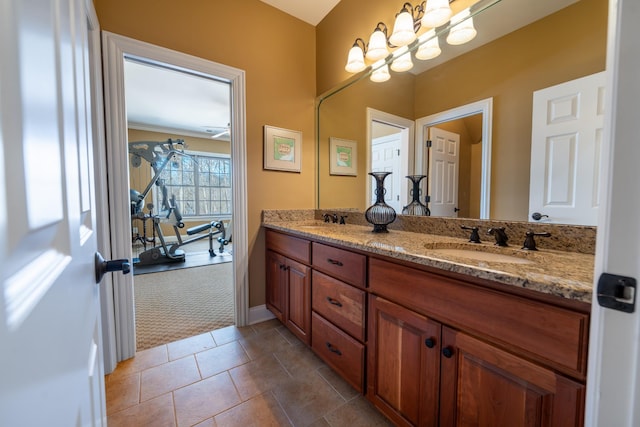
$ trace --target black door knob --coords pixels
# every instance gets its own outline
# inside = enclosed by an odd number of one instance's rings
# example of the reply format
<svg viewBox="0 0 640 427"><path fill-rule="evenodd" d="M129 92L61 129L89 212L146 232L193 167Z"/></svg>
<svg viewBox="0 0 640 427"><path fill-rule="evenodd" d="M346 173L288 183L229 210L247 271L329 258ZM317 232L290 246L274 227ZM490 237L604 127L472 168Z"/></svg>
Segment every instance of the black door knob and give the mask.
<svg viewBox="0 0 640 427"><path fill-rule="evenodd" d="M427 338L426 340L425 338L425 343L426 347L431 348L433 348L435 345L435 340L432 338Z"/></svg>
<svg viewBox="0 0 640 427"><path fill-rule="evenodd" d="M447 358L451 358L453 355L453 350L449 347L445 347L442 351L443 356Z"/></svg>
<svg viewBox="0 0 640 427"><path fill-rule="evenodd" d="M108 261L106 261L100 253L96 251L95 258L95 273L96 283L100 282L105 273L109 272L118 271L122 271L124 275L130 273L130 263L128 259L123 259Z"/></svg>

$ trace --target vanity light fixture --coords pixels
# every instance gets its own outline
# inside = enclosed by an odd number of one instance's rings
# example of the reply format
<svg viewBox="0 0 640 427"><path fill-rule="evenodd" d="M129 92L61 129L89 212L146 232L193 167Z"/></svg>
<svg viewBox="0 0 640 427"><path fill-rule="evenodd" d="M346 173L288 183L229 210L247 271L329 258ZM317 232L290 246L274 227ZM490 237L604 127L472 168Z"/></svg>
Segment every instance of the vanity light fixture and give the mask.
<svg viewBox="0 0 640 427"><path fill-rule="evenodd" d="M448 43L454 45L466 43L475 37L476 31L468 8L451 18L452 13L450 5L454 0L426 0L415 6L408 2L404 3L401 9L396 15L392 34L388 37L388 27L382 22L378 22L366 45L362 38L357 38L350 50L345 70L351 73L359 73L367 68L366 60L380 64L385 63L380 69L373 65L374 70L370 77L372 81L382 82L390 78L387 59L394 49L391 69L397 72L407 71L413 67L410 50L419 44L414 56L420 60L426 60L434 58L440 55L441 51L435 29L447 23L451 19L451 29L447 38ZM423 27L430 29L418 38L417 33Z"/></svg>
<svg viewBox="0 0 640 427"><path fill-rule="evenodd" d="M370 37L367 50L365 55L368 60L375 61L386 58L389 54L387 36L387 27L383 22L379 22Z"/></svg>
<svg viewBox="0 0 640 427"><path fill-rule="evenodd" d="M413 67L413 63L411 58L411 54L406 46L395 51L393 55L395 59L393 61L390 68L394 71L398 72L402 72L407 71Z"/></svg>
<svg viewBox="0 0 640 427"><path fill-rule="evenodd" d="M369 79L374 82L382 82L386 81L390 79L389 66L382 60L372 66L375 68Z"/></svg>
<svg viewBox="0 0 640 427"><path fill-rule="evenodd" d="M425 60L432 59L440 55L441 51L438 38L435 33L435 30L432 29L423 34L419 39L420 45L415 53L415 57L420 60Z"/></svg>
<svg viewBox="0 0 640 427"><path fill-rule="evenodd" d="M452 27L446 39L447 43L451 45L460 45L468 42L475 38L477 33L473 23L473 17L471 17L469 8L467 8L455 15L451 20Z"/></svg>

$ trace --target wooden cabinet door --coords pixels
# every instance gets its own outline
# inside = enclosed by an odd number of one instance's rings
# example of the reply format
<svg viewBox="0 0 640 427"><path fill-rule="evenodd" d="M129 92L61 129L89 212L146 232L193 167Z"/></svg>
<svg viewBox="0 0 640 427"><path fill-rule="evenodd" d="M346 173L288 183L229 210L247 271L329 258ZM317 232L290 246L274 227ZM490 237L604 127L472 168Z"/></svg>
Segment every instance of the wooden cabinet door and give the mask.
<svg viewBox="0 0 640 427"><path fill-rule="evenodd" d="M583 422L584 386L557 374L552 371L513 355L463 333L444 327L442 334L441 390L440 425L444 427L454 426L461 427L468 426L483 427L506 426L514 427L553 426L561 427L581 426Z"/></svg>
<svg viewBox="0 0 640 427"><path fill-rule="evenodd" d="M285 270L287 275L286 286L286 324L289 329L308 345L310 345L311 315L311 268L295 261L285 258Z"/></svg>
<svg viewBox="0 0 640 427"><path fill-rule="evenodd" d="M378 297L370 295L369 306L368 384L367 397L398 426L438 426L438 397L440 357L440 341L441 325L438 323L405 308Z"/></svg>
<svg viewBox="0 0 640 427"><path fill-rule="evenodd" d="M281 322L285 323L285 300L286 292L285 283L286 281L285 258L281 255L267 249L266 254L266 306Z"/></svg>

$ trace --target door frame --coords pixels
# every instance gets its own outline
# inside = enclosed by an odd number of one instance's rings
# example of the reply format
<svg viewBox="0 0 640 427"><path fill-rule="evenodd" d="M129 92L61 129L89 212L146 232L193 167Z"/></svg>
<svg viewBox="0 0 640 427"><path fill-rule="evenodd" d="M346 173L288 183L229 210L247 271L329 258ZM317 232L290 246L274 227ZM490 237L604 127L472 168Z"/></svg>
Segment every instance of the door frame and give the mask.
<svg viewBox="0 0 640 427"><path fill-rule="evenodd" d="M112 258L132 258L131 240L122 238L131 234L129 197L114 197L115 194L129 195L129 179L127 139L127 124L124 87L124 56L143 58L148 61L157 62L230 81L232 95L231 116L233 202L233 241L234 245L233 268L235 312L235 322L238 327L248 324L248 271L246 153L245 84L245 71L119 35L103 31L103 50L105 89L105 106L107 153L108 158L107 169L109 176L109 213L111 222L110 233L112 249ZM129 275L114 276L113 306L106 309L114 311L116 351L118 362L135 356L135 326L133 288L133 278Z"/></svg>
<svg viewBox="0 0 640 427"><path fill-rule="evenodd" d="M425 130L432 126L445 122L477 114L482 114L482 171L480 201L480 219L490 219L490 194L491 172L492 132L492 118L493 98L491 97L479 101L417 119L416 124L415 157L415 166L416 170L424 170L426 158L424 142L428 139L428 134Z"/></svg>
<svg viewBox="0 0 640 427"><path fill-rule="evenodd" d="M402 168L401 175L407 174L413 174L413 167L410 163L409 159L413 157L413 144L410 143L414 140L415 126L415 122L411 120L375 109L367 107L366 112L366 139L367 143L366 162L366 171L371 171L372 160L371 157L371 149L373 134L372 127L374 121L382 123L402 129L401 136L401 161ZM408 205L408 191L409 187L403 187L401 184L400 188L405 188L400 194L400 201L402 206ZM370 204L374 200L370 200L372 193L372 188L373 180L366 178L366 197Z"/></svg>

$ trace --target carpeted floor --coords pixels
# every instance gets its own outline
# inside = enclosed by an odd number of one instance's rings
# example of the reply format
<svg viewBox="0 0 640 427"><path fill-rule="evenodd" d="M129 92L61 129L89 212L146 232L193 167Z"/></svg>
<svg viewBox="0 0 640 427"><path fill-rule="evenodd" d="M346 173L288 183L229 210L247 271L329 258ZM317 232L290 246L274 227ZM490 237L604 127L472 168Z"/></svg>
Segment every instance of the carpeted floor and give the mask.
<svg viewBox="0 0 640 427"><path fill-rule="evenodd" d="M134 294L135 298L137 350L146 349L234 324L234 304L232 270L232 262L146 274L135 276L134 283Z"/></svg>

